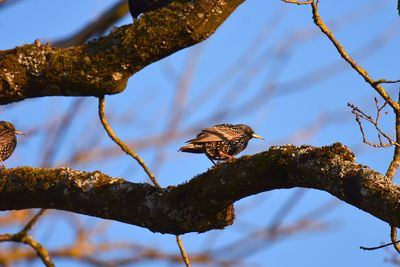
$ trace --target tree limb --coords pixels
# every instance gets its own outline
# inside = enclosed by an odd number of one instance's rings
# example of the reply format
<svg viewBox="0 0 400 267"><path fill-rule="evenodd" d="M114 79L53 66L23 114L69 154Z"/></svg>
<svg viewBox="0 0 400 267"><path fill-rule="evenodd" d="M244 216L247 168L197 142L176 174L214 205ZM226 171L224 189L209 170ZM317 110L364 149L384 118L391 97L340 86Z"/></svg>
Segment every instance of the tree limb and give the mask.
<svg viewBox="0 0 400 267"><path fill-rule="evenodd" d="M144 227L155 232L178 234L190 232L202 232L214 229L221 229L233 223L233 202L251 195L276 189L299 187L314 188L328 192L342 200L377 217L395 226L400 226L400 189L386 177L365 166L355 163L353 154L345 145L337 144L320 148L308 146L297 147L290 145L272 147L267 151L251 156L244 156L236 160L218 165L183 184L162 189L146 184L133 183L98 172L83 172L66 168L46 169L23 167L0 171L0 210L35 208L50 208L64 210L119 221Z"/></svg>
<svg viewBox="0 0 400 267"><path fill-rule="evenodd" d="M115 29L107 36L80 46L76 46L64 49L41 44L40 41L0 52L0 104L7 104L28 98L46 96L95 96L119 93L125 89L128 78L146 66L171 54L182 49L200 42L209 37L244 0L221 1L217 0L196 0L193 5L188 1L175 1L166 7L156 11L144 14L132 25L126 25Z"/></svg>

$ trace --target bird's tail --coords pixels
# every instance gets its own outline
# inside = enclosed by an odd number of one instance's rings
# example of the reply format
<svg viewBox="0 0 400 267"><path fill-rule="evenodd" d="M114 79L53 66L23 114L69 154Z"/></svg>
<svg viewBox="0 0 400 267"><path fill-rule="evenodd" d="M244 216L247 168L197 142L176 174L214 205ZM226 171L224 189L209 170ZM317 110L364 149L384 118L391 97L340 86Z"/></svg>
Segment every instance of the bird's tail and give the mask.
<svg viewBox="0 0 400 267"><path fill-rule="evenodd" d="M194 144L190 143L180 148L178 151L184 152L195 153L204 153L203 149L201 148L203 147L197 144Z"/></svg>

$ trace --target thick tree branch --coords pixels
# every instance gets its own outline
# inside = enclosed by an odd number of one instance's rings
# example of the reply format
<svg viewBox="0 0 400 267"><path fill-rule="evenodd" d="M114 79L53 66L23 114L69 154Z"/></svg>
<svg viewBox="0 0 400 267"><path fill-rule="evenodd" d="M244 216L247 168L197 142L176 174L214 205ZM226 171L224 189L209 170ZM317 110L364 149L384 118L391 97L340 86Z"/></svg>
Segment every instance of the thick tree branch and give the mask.
<svg viewBox="0 0 400 267"><path fill-rule="evenodd" d="M219 0L196 0L193 5L188 1L175 1L166 7L156 11L146 13L132 25L126 25L114 30L107 36L81 46L76 46L65 49L44 45L37 41L33 44L24 45L10 50L0 51L0 104L10 103L33 97L50 96L95 96L118 93L124 90L129 77L146 66L177 51L200 42L210 36L244 0L223 1Z"/></svg>
<svg viewBox="0 0 400 267"><path fill-rule="evenodd" d="M233 222L233 212L232 203L250 195L275 189L299 187L314 188L328 192L342 200L379 218L395 226L400 226L400 189L387 178L365 166L355 163L353 153L346 147L338 143L330 146L319 148L308 146L297 147L290 145L272 147L267 151L251 156L244 156L232 162L218 165L183 184L162 189L146 184L133 183L117 178L113 178L99 172L82 172L67 168L49 169L38 169L23 167L0 171L0 210L35 208L51 208L65 210L124 222L144 227L156 232L179 234L190 232L201 232L225 227Z"/></svg>

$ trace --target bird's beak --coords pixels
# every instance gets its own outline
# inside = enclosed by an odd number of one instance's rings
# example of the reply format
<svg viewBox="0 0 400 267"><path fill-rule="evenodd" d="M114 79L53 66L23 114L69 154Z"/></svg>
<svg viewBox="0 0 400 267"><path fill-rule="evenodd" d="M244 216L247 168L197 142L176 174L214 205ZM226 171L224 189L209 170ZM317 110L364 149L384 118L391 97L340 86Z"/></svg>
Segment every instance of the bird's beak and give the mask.
<svg viewBox="0 0 400 267"><path fill-rule="evenodd" d="M256 138L264 140L266 139L254 133L252 135L253 138Z"/></svg>
<svg viewBox="0 0 400 267"><path fill-rule="evenodd" d="M26 135L26 133L16 130L15 129L15 134L24 135Z"/></svg>

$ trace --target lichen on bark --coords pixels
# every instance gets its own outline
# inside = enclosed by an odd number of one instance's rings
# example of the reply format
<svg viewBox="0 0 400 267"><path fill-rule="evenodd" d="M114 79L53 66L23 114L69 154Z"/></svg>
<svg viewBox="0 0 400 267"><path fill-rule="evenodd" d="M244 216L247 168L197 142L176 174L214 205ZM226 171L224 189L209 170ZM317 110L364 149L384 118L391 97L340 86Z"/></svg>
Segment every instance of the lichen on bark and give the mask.
<svg viewBox="0 0 400 267"><path fill-rule="evenodd" d="M144 227L155 232L178 234L190 232L203 232L213 229L221 229L233 223L234 217L233 204L243 198L272 190L300 187L322 190L393 225L400 226L400 188L384 176L365 166L356 163L354 155L346 146L336 143L330 146L321 147L284 145L270 148L266 151L250 156L245 156L216 166L179 185L172 185L162 189L147 184L133 183L120 178L114 178L98 171L92 172L84 172L66 168L47 169L22 167L0 171L0 210L35 208L50 208L64 210L123 222Z"/></svg>
<svg viewBox="0 0 400 267"><path fill-rule="evenodd" d="M38 40L31 44L24 45L5 51L0 51L0 104L6 104L34 97L51 96L96 96L120 93L125 89L128 80L132 75L150 64L187 47L202 41L215 32L216 30L225 20L244 0L223 1L219 0L196 0L193 5L188 1L174 1L165 8L144 14L132 25L126 25L114 29L107 35L82 45L65 48L57 48L49 44L41 44Z"/></svg>

